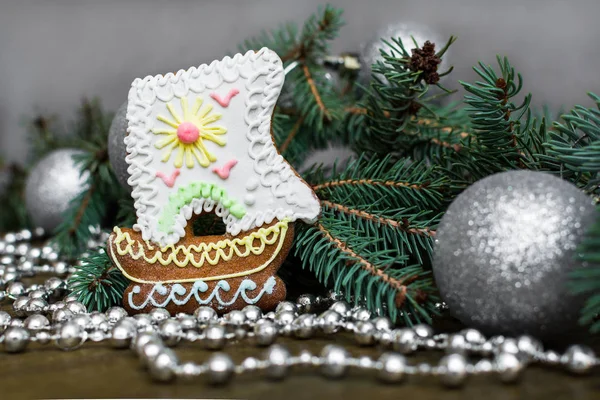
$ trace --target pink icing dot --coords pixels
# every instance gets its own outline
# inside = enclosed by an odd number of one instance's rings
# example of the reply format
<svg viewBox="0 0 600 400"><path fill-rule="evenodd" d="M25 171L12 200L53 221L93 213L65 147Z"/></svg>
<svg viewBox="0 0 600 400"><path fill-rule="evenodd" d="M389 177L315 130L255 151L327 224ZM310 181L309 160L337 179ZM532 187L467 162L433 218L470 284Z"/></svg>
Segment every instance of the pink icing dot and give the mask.
<svg viewBox="0 0 600 400"><path fill-rule="evenodd" d="M196 125L190 122L182 122L177 129L177 135L180 141L185 144L189 144L193 143L197 141L199 137L199 130Z"/></svg>

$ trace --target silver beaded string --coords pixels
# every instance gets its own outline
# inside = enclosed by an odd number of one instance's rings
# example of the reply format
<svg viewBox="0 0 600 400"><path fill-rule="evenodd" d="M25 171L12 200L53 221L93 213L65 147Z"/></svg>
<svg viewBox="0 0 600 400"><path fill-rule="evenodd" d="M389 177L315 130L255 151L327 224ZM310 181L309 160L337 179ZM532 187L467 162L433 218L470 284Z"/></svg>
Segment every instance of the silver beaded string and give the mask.
<svg viewBox="0 0 600 400"><path fill-rule="evenodd" d="M395 328L388 318L375 316L362 307L352 307L332 293L327 299L304 294L295 302L281 302L274 312L263 313L258 307L250 305L241 310L232 311L220 317L210 307L199 307L193 315L181 314L171 316L167 310L157 308L148 313L130 317L122 307L113 307L104 313L87 311L83 304L67 295L66 277L73 270L50 246L33 246L32 241L44 236L41 230L5 234L0 243L0 300L12 299L13 315L0 310L0 342L7 353L23 352L31 342L46 345L52 343L62 350L75 350L88 341L96 342L107 341L115 348L131 348L154 379L161 381L207 377L212 384L228 383L234 376L259 372L271 379L281 379L294 369L318 370L326 378L342 378L349 369L375 371L380 380L398 383L411 376L435 376L446 386L461 386L470 375L496 374L503 383L516 382L527 365L536 364L560 367L577 374L583 374L600 365L600 360L587 346L573 345L562 354L544 348L537 340L528 336L509 338L498 336L487 339L477 330L468 329L452 334L435 334L429 325L418 325L411 328ZM377 358L351 356L342 346L326 345L318 355L305 351L293 355L275 341L281 336L308 339L316 335L335 335L344 332L352 335L358 346L379 346L383 354ZM180 362L173 348L180 342L197 342L207 350L221 351L230 343L242 340L267 348L262 358L249 357L236 365L226 353L216 351L204 363ZM437 364L411 363L406 356L420 350L445 352ZM41 274L50 275L43 285L26 285L22 280ZM98 231L95 239L89 242L90 250L105 242L106 235ZM324 305L330 306L319 315L313 312Z"/></svg>

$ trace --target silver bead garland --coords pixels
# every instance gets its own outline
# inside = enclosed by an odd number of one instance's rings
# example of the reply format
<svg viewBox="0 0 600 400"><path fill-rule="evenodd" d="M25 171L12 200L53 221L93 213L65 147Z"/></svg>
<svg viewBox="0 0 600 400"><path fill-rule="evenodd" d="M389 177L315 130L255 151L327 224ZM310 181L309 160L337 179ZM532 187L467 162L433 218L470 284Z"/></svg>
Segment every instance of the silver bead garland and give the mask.
<svg viewBox="0 0 600 400"><path fill-rule="evenodd" d="M32 246L32 239L39 240L44 232L39 230L5 234L0 240L0 300L11 299L14 315L0 310L0 346L8 353L24 352L30 343L45 345L53 343L62 350L74 350L88 342L109 342L114 349L132 349L154 380L166 382L206 377L211 384L222 385L243 374L261 372L269 379L283 379L293 370L301 369L318 370L325 378L340 379L351 369L374 372L378 379L385 382L400 383L413 376L432 376L448 387L460 386L472 375L494 374L503 383L516 382L529 364L537 364L560 367L574 374L583 374L600 365L600 359L586 346L572 345L562 354L543 349L541 343L529 336L510 338L499 336L485 338L478 330L468 328L453 334L435 334L430 326L422 324L411 327L395 328L388 318L373 315L363 307L352 307L333 293L327 299L303 294L296 302L282 301L274 312L263 313L258 307L250 305L219 317L212 308L200 307L191 315L179 314L172 317L166 309L154 309L149 313L130 317L122 307L113 307L105 312L88 312L83 304L67 294L66 277L75 269L48 246ZM275 342L280 335L305 340L315 335L334 335L342 332L351 334L358 346L381 347L383 353L377 358L352 356L344 347L327 344L318 355L305 351L294 354ZM215 352L204 363L180 362L174 349L180 342L196 342L206 349L218 351L241 339L266 348L262 358L249 357L237 364L225 353ZM437 364L409 362L404 356L419 350L441 351L443 355ZM50 274L43 284L25 284L22 280L41 274ZM89 243L91 251L105 241L106 235L98 231L97 237ZM330 307L318 314L314 312L327 302Z"/></svg>

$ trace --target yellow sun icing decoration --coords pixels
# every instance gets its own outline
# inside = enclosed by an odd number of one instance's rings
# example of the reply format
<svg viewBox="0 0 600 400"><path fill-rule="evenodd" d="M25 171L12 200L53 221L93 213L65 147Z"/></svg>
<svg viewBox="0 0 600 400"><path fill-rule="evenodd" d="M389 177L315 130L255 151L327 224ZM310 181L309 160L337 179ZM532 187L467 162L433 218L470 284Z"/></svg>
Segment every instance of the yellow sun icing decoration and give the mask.
<svg viewBox="0 0 600 400"><path fill-rule="evenodd" d="M212 112L213 106L209 104L203 105L203 98L197 97L192 107L189 106L187 97L182 97L180 101L183 116L179 115L170 102L165 105L172 119L160 115L156 118L173 129L153 129L154 134L166 136L156 142L155 147L161 149L166 148L166 152L162 158L162 162L168 162L175 150L174 165L177 169L183 166L184 160L187 168L193 168L196 160L203 167L207 167L217 159L205 146L204 139L224 147L226 142L218 136L227 133L227 129L221 126L212 126L213 123L221 119L221 114Z"/></svg>

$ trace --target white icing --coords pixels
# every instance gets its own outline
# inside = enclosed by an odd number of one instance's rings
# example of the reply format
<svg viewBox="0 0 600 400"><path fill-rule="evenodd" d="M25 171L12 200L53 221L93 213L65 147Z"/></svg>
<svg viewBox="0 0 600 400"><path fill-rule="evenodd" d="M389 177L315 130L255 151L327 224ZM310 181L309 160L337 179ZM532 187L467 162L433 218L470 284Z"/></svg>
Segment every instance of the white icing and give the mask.
<svg viewBox="0 0 600 400"><path fill-rule="evenodd" d="M270 277L265 283L261 291L255 297L250 298L246 292L255 290L257 286L255 282L249 279L244 279L240 284L235 294L227 301L223 300L220 293L222 291L228 293L231 289L229 283L223 279L218 282L210 295L204 299L200 298L200 294L208 292L209 287L205 282L200 280L195 282L188 294L185 287L178 283L172 285L170 290L161 283L155 284L144 301L140 304L135 304L133 297L141 292L140 286L135 285L129 293L127 299L129 307L136 310L140 310L146 307L149 303L156 307L164 308L171 302L179 306L186 305L193 297L199 305L205 305L211 303L214 299L217 303L217 308L221 309L231 305L240 297L248 304L255 304L266 294L272 294L276 284L276 278ZM161 296L168 296L161 302L157 301L154 297L155 292Z"/></svg>
<svg viewBox="0 0 600 400"><path fill-rule="evenodd" d="M228 233L235 235L271 222L275 219L303 220L308 223L316 221L320 209L318 200L309 186L296 175L288 163L277 152L270 133L271 117L284 80L281 59L273 52L264 48L259 51L240 54L184 71L135 80L129 92L127 114L129 134L126 138L128 171L130 175L128 183L132 186L137 218L134 229L141 232L144 240L151 240L163 246L176 243L184 235L187 222L194 213L206 212L215 208L226 224ZM169 175L174 169L173 162L161 162L165 149L155 149L155 143L162 137L153 133L153 129L165 128L165 124L157 120L158 115L169 116L166 106L167 102L182 116L180 99L186 95L191 105L200 96L205 103L213 106L213 111L223 116L213 124L225 127L227 131L221 138L227 142L223 147L209 141L204 141L205 146L218 159L207 168L201 167L197 162L193 168L183 166L173 188L168 188L155 174L159 171ZM174 223L171 233L161 231L158 226L158 219L172 192L194 181L214 183L226 189L228 197L245 204L246 214L240 219L233 216L217 202L199 199L181 210ZM222 179L211 171L232 159L239 161L228 179ZM214 92L224 95L234 88L240 91L225 109L209 96ZM245 202L248 191L252 191L254 202Z"/></svg>
<svg viewBox="0 0 600 400"><path fill-rule="evenodd" d="M254 204L256 201L255 196L251 195L252 194L247 194L244 198L244 203L249 206Z"/></svg>

